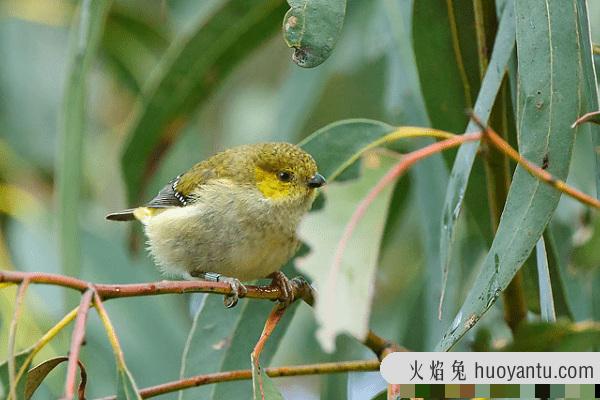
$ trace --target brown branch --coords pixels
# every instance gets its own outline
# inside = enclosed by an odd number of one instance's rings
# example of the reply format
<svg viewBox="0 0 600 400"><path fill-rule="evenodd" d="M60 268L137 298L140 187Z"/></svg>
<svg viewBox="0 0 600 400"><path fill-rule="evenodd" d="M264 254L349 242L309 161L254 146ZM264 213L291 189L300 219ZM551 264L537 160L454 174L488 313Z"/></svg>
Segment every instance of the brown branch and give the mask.
<svg viewBox="0 0 600 400"><path fill-rule="evenodd" d="M232 293L230 284L222 282L196 281L164 281L136 284L98 284L62 275L36 272L6 271L0 271L0 282L7 282L20 283L27 279L32 283L39 284L49 284L73 289L83 292L92 287L103 300L115 298L171 294L193 293L198 292L227 295ZM269 285L259 286L247 285L248 292L245 297L259 299L276 300L282 296L278 287ZM302 299L311 305L314 301L312 290L306 286L306 281L302 279L291 279L294 299Z"/></svg>
<svg viewBox="0 0 600 400"><path fill-rule="evenodd" d="M81 299L72 336L68 362L64 393L63 399L67 399L69 400L73 398L75 391L76 375L78 368L80 350L84 340L87 315L92 301L92 297L94 293L93 289L88 289L84 294Z"/></svg>
<svg viewBox="0 0 600 400"><path fill-rule="evenodd" d="M350 372L358 372L379 371L380 362L377 360L361 360L357 361L350 361L291 366L272 368L268 368L264 370L270 378L323 374ZM185 389L209 384L243 380L248 380L252 378L252 371L249 369L245 370L237 370L200 375L166 383L142 389L139 392L142 398L148 398ZM115 400L117 396L110 396L97 400Z"/></svg>
<svg viewBox="0 0 600 400"><path fill-rule="evenodd" d="M97 309L101 314L103 309L101 299L107 300L114 298L200 292L223 294L228 294L232 291L227 283L200 281L163 281L151 283L133 284L97 284L74 278L56 274L22 272L18 271L0 271L0 282L20 283L26 281L31 283L56 285L84 292L90 288L95 291ZM302 375L356 371L370 371L379 369L371 362L343 362L281 368L271 368L265 370L270 377ZM147 397L200 385L224 381L251 379L251 370L222 372L188 378L141 390L139 394L150 393ZM381 359L391 351L408 351L402 347L382 338L370 331L363 344L374 352ZM301 299L312 306L316 296L315 292L311 285L300 276L291 280L293 291L294 299ZM275 300L280 297L280 291L278 287L266 286L249 286L247 297L251 298ZM117 352L117 358L123 353ZM159 391L152 395L154 389ZM167 391L161 392L165 387Z"/></svg>

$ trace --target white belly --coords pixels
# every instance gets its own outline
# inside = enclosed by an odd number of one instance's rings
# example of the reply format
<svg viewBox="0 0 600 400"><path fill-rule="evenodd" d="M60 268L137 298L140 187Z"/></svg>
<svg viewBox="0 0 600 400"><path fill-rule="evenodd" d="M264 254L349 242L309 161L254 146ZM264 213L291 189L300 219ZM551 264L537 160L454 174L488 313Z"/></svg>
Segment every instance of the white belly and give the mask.
<svg viewBox="0 0 600 400"><path fill-rule="evenodd" d="M213 272L245 281L267 277L271 273L279 270L293 255L297 249L298 243L294 233L296 222L286 227L281 222L283 209L273 206L268 200L259 197L248 199L248 193L225 192L221 189L204 192L200 200L190 206L169 208L143 221L151 253L156 261L166 273Z"/></svg>

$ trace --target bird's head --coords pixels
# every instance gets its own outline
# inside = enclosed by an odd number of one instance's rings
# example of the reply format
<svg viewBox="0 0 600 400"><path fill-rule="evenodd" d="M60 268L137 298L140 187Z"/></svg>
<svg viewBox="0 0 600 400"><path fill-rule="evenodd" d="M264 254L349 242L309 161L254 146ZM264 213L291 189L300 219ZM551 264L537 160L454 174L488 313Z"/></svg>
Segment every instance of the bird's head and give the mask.
<svg viewBox="0 0 600 400"><path fill-rule="evenodd" d="M275 201L299 201L312 203L316 194L315 189L325 185L325 178L318 173L316 162L312 157L298 146L283 142L281 143L264 143L251 146L251 151L253 155L253 177L257 188L265 198Z"/></svg>

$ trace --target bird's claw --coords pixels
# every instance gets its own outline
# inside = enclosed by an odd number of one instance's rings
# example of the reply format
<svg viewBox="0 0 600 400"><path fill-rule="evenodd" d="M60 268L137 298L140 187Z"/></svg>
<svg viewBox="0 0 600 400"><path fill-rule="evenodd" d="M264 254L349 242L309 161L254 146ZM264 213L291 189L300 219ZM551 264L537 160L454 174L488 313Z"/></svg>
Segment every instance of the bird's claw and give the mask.
<svg viewBox="0 0 600 400"><path fill-rule="evenodd" d="M231 287L232 293L228 295L225 295L224 300L224 304L226 308L231 308L235 306L238 302L239 298L245 297L247 293L247 289L238 279L234 278L219 276L218 280L222 282L228 283Z"/></svg>
<svg viewBox="0 0 600 400"><path fill-rule="evenodd" d="M271 285L280 289L280 296L277 300L285 307L291 304L294 299L294 295L293 286L292 282L288 279L284 273L280 271L278 271L268 276L272 278Z"/></svg>

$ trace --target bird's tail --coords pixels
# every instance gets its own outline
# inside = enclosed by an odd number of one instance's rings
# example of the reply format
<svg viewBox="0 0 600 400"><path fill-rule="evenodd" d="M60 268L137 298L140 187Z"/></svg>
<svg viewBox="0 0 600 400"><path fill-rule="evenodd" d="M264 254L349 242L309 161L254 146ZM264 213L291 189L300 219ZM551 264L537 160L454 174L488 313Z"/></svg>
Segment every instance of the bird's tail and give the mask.
<svg viewBox="0 0 600 400"><path fill-rule="evenodd" d="M107 220L116 221L129 221L134 220L137 218L134 214L136 209L128 209L121 211L117 212L108 214L106 217Z"/></svg>

